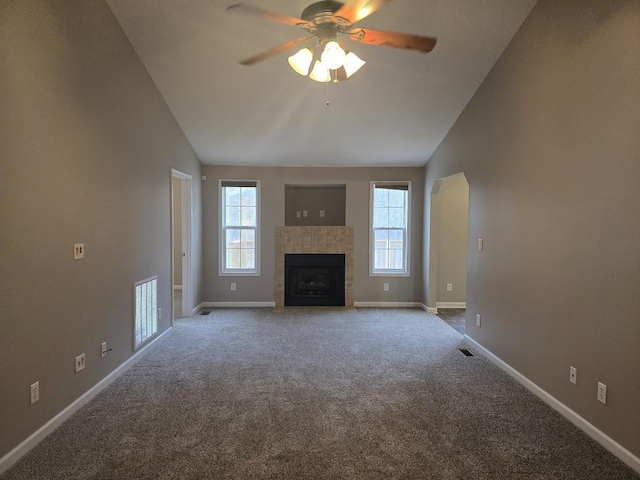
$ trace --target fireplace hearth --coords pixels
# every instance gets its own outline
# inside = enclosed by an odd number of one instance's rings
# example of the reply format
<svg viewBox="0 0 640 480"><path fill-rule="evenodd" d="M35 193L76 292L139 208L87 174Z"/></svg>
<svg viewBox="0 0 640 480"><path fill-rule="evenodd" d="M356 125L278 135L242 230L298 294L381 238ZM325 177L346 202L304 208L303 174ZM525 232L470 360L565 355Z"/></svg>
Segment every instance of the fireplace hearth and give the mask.
<svg viewBox="0 0 640 480"><path fill-rule="evenodd" d="M285 306L345 306L345 254L285 254Z"/></svg>

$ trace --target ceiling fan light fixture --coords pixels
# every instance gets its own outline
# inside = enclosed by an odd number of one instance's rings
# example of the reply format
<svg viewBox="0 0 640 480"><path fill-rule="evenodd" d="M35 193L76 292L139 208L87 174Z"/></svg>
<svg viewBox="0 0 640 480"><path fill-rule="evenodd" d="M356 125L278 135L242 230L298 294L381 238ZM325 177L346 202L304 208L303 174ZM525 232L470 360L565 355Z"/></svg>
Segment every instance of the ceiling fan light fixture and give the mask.
<svg viewBox="0 0 640 480"><path fill-rule="evenodd" d="M314 39L317 43L311 48L304 48L288 58L289 64L299 75L308 76L317 82L342 81L348 79L366 63L335 40L343 35L354 41L375 46L383 46L423 53L430 53L436 45L438 38L361 28L353 29L354 24L373 13L390 0L316 0L302 11L300 19L268 11L260 7L244 3L231 4L227 9L242 12L292 26L301 27L312 36L296 38L240 61L241 65L252 65L291 50L298 45Z"/></svg>
<svg viewBox="0 0 640 480"><path fill-rule="evenodd" d="M295 54L289 57L288 58L288 62L294 71L303 76L308 76L310 68L313 57L312 51L308 48L303 48Z"/></svg>
<svg viewBox="0 0 640 480"><path fill-rule="evenodd" d="M343 64L346 57L346 53L338 43L334 41L330 41L326 44L321 56L321 60L328 69L333 70L340 68Z"/></svg>
<svg viewBox="0 0 640 480"><path fill-rule="evenodd" d="M347 78L349 78L361 68L361 67L367 63L352 52L349 52L346 56L343 65Z"/></svg>
<svg viewBox="0 0 640 480"><path fill-rule="evenodd" d="M312 80L325 83L330 81L331 77L329 69L324 65L322 61L316 60L312 71L309 76Z"/></svg>

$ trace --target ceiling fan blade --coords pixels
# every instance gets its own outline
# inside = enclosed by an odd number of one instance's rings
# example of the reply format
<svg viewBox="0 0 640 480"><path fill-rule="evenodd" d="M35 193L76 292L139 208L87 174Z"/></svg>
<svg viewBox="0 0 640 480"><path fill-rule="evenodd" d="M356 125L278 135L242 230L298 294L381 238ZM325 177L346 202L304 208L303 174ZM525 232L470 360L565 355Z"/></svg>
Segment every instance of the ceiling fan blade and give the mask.
<svg viewBox="0 0 640 480"><path fill-rule="evenodd" d="M284 15L268 11L258 7L243 3L239 3L228 6L226 10L233 10L265 18L274 21L294 26L299 26L315 30L316 29L314 24L300 18L291 17Z"/></svg>
<svg viewBox="0 0 640 480"><path fill-rule="evenodd" d="M239 62L240 64L249 66L257 63L289 50L297 45L306 41L314 37L301 37L282 44L260 53L251 57L245 59Z"/></svg>
<svg viewBox="0 0 640 480"><path fill-rule="evenodd" d="M344 18L352 24L361 20L374 12L386 3L390 2L392 0L348 0L341 8L334 13L334 16Z"/></svg>
<svg viewBox="0 0 640 480"><path fill-rule="evenodd" d="M351 31L349 35L352 40L367 44L383 46L417 51L423 53L428 53L436 46L437 38L388 32L369 29L359 28Z"/></svg>

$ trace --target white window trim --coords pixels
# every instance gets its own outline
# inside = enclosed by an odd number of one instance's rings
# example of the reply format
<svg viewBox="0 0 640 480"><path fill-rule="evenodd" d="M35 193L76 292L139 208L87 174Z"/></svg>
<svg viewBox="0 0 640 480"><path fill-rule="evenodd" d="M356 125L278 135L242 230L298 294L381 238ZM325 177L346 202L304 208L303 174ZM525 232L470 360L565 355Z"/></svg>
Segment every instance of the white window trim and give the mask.
<svg viewBox="0 0 640 480"><path fill-rule="evenodd" d="M218 184L219 220L218 224L219 236L218 260L219 272L219 276L260 276L261 266L261 193L260 180L251 180L243 179L239 180L227 179L219 179ZM226 251L224 221L225 210L223 201L222 186L224 182L233 182L236 181L256 182L256 217L255 240L256 244L255 251L256 268L252 270L240 269L225 269L226 261Z"/></svg>
<svg viewBox="0 0 640 480"><path fill-rule="evenodd" d="M411 181L370 181L370 188L369 228L369 277L409 277L410 273L411 231L411 218L412 188ZM405 268L403 271L395 270L374 270L375 258L375 246L373 220L374 208L374 189L376 185L386 185L390 185L407 184L408 188L407 199L407 221L405 245Z"/></svg>

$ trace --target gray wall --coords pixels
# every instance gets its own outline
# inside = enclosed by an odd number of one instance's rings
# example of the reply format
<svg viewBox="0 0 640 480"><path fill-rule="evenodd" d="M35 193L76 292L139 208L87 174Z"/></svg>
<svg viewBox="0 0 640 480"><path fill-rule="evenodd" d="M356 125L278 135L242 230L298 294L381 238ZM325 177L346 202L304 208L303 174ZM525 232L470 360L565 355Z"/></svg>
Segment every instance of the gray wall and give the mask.
<svg viewBox="0 0 640 480"><path fill-rule="evenodd" d="M130 357L133 349L133 282L159 275L159 305L164 312L158 330L167 330L171 319L170 167L200 176L200 163L104 1L79 1L52 2L21 0L1 2L0 11L0 317L0 458ZM193 193L196 227L193 238L200 239L200 189L197 181ZM200 240L195 240L194 281L200 299ZM40 380L40 402L29 404L29 384ZM73 243L85 242L85 260L73 261ZM74 357L86 352L86 370L74 373ZM100 344L105 340L113 350L105 359L100 359Z"/></svg>
<svg viewBox="0 0 640 480"><path fill-rule="evenodd" d="M434 300L438 303L466 303L467 251L469 187L464 175L460 174L443 179L436 184L431 194L431 206L432 248L435 248L435 260L431 265L430 279L434 279ZM447 284L452 284L452 291L447 291Z"/></svg>
<svg viewBox="0 0 640 480"><path fill-rule="evenodd" d="M429 162L426 169L426 192L437 179L464 171L470 184L468 319L481 312L483 321L481 329L468 320L467 334L635 454L640 456L640 293L640 217L637 210L640 203L640 81L640 1L541 0ZM608 385L608 405L595 400L598 380ZM578 385L568 383L569 365L578 367ZM476 238L484 238L484 252L477 251ZM427 194L425 216L430 212Z"/></svg>
<svg viewBox="0 0 640 480"><path fill-rule="evenodd" d="M286 185L285 190L285 226L346 226L346 187L338 185L331 187L309 186L311 187L292 186ZM324 210L324 217L320 217L320 210ZM297 212L301 213L300 218L297 217ZM303 216L306 209L307 217Z"/></svg>
<svg viewBox="0 0 640 480"><path fill-rule="evenodd" d="M205 165L202 170L207 179L203 184L203 194L204 290L204 302L273 302L275 290L275 226L284 226L285 210L285 185L290 184L324 185L337 183L346 185L346 225L355 227L355 302L420 302L422 295L422 213L424 174L424 168L270 168L211 166ZM261 180L261 222L262 258L261 277L218 277L218 242L219 214L218 179L234 179ZM412 205L411 258L410 277L369 277L368 262L370 183L374 180L412 180ZM230 282L237 283L237 291L230 291ZM391 284L388 292L383 291L384 282Z"/></svg>

